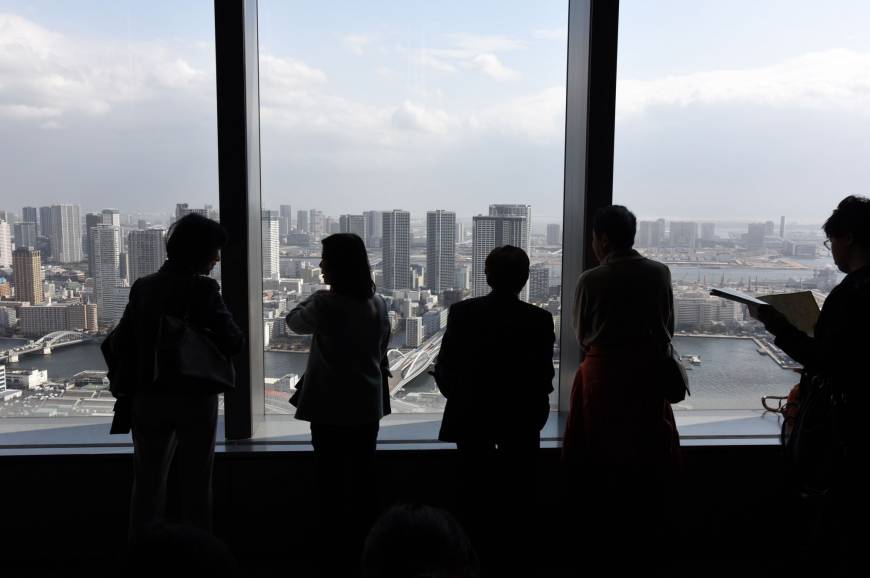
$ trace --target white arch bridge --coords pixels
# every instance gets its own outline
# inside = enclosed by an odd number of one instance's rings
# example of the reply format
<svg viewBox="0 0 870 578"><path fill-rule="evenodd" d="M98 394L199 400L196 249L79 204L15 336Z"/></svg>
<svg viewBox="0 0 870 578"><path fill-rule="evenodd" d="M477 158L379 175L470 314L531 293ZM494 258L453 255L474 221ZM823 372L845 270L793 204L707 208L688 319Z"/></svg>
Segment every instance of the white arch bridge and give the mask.
<svg viewBox="0 0 870 578"><path fill-rule="evenodd" d="M443 329L434 334L417 348L410 352L404 353L396 349L389 350L387 355L392 375L389 379L390 393L392 395L427 369L434 363L438 355L443 335Z"/></svg>
<svg viewBox="0 0 870 578"><path fill-rule="evenodd" d="M55 331L44 336L27 344L0 352L0 361L8 361L12 363L16 363L20 356L40 352L45 355L49 354L55 349L92 340L93 336L80 331Z"/></svg>

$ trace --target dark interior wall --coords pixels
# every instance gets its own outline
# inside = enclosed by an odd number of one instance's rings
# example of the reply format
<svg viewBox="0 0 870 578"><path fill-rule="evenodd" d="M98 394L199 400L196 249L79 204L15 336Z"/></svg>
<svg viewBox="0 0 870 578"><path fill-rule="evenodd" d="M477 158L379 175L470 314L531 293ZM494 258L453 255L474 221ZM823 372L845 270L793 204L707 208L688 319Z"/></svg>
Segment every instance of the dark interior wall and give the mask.
<svg viewBox="0 0 870 578"><path fill-rule="evenodd" d="M6 538L3 555L5 566L98 568L109 563L124 548L131 473L131 455L0 456L0 476L4 487L0 531ZM671 555L701 563L712 560L739 560L758 564L773 563L786 545L789 495L782 474L779 449L773 446L684 447L685 467L684 488L671 506L681 528ZM218 453L215 460L215 530L241 560L265 560L271 566L287 563L304 568L314 525L315 503L311 452L259 451ZM382 501L416 500L450 508L453 504L457 480L453 450L389 450L379 452L378 460ZM544 450L539 466L538 511L545 543L552 543L552 564L559 566L571 563L567 556L576 554L576 547L563 543L566 500L577 498L563 478L557 450Z"/></svg>

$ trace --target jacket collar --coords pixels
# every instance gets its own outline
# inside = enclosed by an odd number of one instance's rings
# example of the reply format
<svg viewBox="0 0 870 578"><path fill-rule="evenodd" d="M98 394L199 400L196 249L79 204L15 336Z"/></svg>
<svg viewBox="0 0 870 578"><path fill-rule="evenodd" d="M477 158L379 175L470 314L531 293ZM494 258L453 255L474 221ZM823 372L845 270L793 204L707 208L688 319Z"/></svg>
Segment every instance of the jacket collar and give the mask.
<svg viewBox="0 0 870 578"><path fill-rule="evenodd" d="M644 257L641 255L634 249L627 249L629 250L613 251L602 260L601 265L618 262L643 259Z"/></svg>

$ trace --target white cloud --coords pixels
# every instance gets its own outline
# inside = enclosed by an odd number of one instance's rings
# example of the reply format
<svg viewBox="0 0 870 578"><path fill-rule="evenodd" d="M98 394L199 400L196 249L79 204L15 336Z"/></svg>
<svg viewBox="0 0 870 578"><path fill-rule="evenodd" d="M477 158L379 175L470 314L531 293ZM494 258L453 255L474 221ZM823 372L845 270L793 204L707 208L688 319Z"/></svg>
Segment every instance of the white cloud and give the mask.
<svg viewBox="0 0 870 578"><path fill-rule="evenodd" d="M477 70L490 77L496 80L514 80L520 76L518 72L505 66L495 54L479 54L472 59L470 63L470 67Z"/></svg>
<svg viewBox="0 0 870 578"><path fill-rule="evenodd" d="M447 35L449 47L443 48L427 48L418 51L414 57L417 64L442 73L453 73L460 67L466 70L472 70L499 81L516 79L520 76L518 72L506 66L495 53L510 51L525 48L525 44L519 41L506 36L486 36L462 34Z"/></svg>
<svg viewBox="0 0 870 578"><path fill-rule="evenodd" d="M392 116L392 122L393 126L401 130L408 130L424 132L436 134L444 134L448 131L450 119L447 113L442 110L429 108L423 105L406 101L395 110Z"/></svg>
<svg viewBox="0 0 870 578"><path fill-rule="evenodd" d="M343 36L342 40L350 52L358 56L364 54L365 50L372 40L370 37L358 34L350 34Z"/></svg>
<svg viewBox="0 0 870 578"><path fill-rule="evenodd" d="M89 42L64 36L19 16L0 13L0 116L9 119L43 121L48 118L58 119L72 114L103 115L110 113L118 104L145 101L170 95L194 99L209 98L212 73L195 67L190 61L160 42L141 43ZM55 129L64 125L57 120L53 123L41 122L40 127Z"/></svg>
<svg viewBox="0 0 870 578"><path fill-rule="evenodd" d="M512 99L473 116L469 125L483 130L507 133L540 143L548 142L564 138L566 90L564 86L555 86L532 95Z"/></svg>
<svg viewBox="0 0 870 578"><path fill-rule="evenodd" d="M282 58L263 51L259 56L261 83L265 81L276 90L287 89L291 90L309 87L313 85L327 82L327 75L321 70L311 67L300 61L292 58Z"/></svg>
<svg viewBox="0 0 870 578"><path fill-rule="evenodd" d="M616 108L618 120L642 114L650 108L660 106L674 106L683 107L695 104L749 104L759 106L811 108L816 109L846 108L863 113L870 111L870 54L841 49L810 53L769 66L738 70L721 70L676 76L667 76L650 80L620 79L618 83Z"/></svg>

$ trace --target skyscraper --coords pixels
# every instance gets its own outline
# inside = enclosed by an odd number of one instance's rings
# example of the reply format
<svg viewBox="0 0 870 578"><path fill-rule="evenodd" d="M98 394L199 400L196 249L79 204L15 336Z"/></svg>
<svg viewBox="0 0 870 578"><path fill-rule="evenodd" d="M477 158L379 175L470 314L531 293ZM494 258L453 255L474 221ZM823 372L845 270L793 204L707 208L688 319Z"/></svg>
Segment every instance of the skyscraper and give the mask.
<svg viewBox="0 0 870 578"><path fill-rule="evenodd" d="M322 211L314 209L311 209L308 214L309 215L308 222L308 231L314 241L318 241L323 237L326 230L325 227L324 217Z"/></svg>
<svg viewBox="0 0 870 578"><path fill-rule="evenodd" d="M82 261L82 231L79 206L70 204L51 205L51 226L50 233L52 256L53 261L63 263L76 263Z"/></svg>
<svg viewBox="0 0 870 578"><path fill-rule="evenodd" d="M279 236L280 232L279 215L277 211L262 210L262 249L263 271L263 278L268 279L277 279L280 275L280 269Z"/></svg>
<svg viewBox="0 0 870 578"><path fill-rule="evenodd" d="M697 244L697 236L698 226L697 222L690 222L672 221L670 225L670 247L695 248Z"/></svg>
<svg viewBox="0 0 870 578"><path fill-rule="evenodd" d="M367 234L366 219L364 215L345 214L340 216L339 220L340 230L341 233L352 233L357 235L365 242L367 238Z"/></svg>
<svg viewBox="0 0 870 578"><path fill-rule="evenodd" d="M48 238L50 238L52 233L52 226L51 207L39 207L39 220L38 235Z"/></svg>
<svg viewBox="0 0 870 578"><path fill-rule="evenodd" d="M103 209L101 212L102 223L107 224L118 227L121 225L120 218L120 214L118 209Z"/></svg>
<svg viewBox="0 0 870 578"><path fill-rule="evenodd" d="M84 245L88 255L88 277L93 278L95 274L94 257L94 252L92 248L92 229L98 225L103 223L103 219L102 214L96 213L87 213L85 217Z"/></svg>
<svg viewBox="0 0 870 578"><path fill-rule="evenodd" d="M785 216L781 216L780 219L780 227L779 232L780 238L784 239L785 237Z"/></svg>
<svg viewBox="0 0 870 578"><path fill-rule="evenodd" d="M760 249L764 247L764 243L767 227L765 223L750 223L748 226L748 230L745 238L746 240L746 247L749 249Z"/></svg>
<svg viewBox="0 0 870 578"><path fill-rule="evenodd" d="M427 266L425 274L426 281L425 285L431 290L439 293L446 290L455 288L456 221L455 213L443 210L427 211Z"/></svg>
<svg viewBox="0 0 870 578"><path fill-rule="evenodd" d="M530 248L531 205L513 204L495 204L489 206L489 216L498 217L523 217L525 220L521 236L522 244L510 243L523 249L529 255L531 255Z"/></svg>
<svg viewBox="0 0 870 578"><path fill-rule="evenodd" d="M562 244L562 239L561 228L560 224L556 223L552 223L547 225L547 245L552 246L558 246Z"/></svg>
<svg viewBox="0 0 870 578"><path fill-rule="evenodd" d="M410 213L402 210L394 210L389 212L382 212L382 219L383 230L382 249L383 287L387 290L411 289L410 258Z"/></svg>
<svg viewBox="0 0 870 578"><path fill-rule="evenodd" d="M297 213L297 230L301 232L309 232L309 215L308 211L304 210L298 210Z"/></svg>
<svg viewBox="0 0 870 578"><path fill-rule="evenodd" d="M472 288L473 296L482 296L488 294L490 290L486 281L485 268L485 259L495 247L506 245L521 247L527 243L527 219L522 216L474 216L473 221L472 276ZM528 299L528 285L520 292L523 299Z"/></svg>
<svg viewBox="0 0 870 578"><path fill-rule="evenodd" d="M37 235L42 234L40 233L39 218L39 210L35 207L31 207L27 206L22 208L22 222L30 222L35 224L37 231Z"/></svg>
<svg viewBox="0 0 870 578"><path fill-rule="evenodd" d="M711 222L701 223L701 239L705 241L712 241L716 239L715 228L715 223Z"/></svg>
<svg viewBox="0 0 870 578"><path fill-rule="evenodd" d="M190 208L188 203L177 203L176 206L175 217L175 221L187 215L188 214L195 213L208 218L211 218L214 214L210 215L210 208L211 207L207 206L201 209Z"/></svg>
<svg viewBox="0 0 870 578"><path fill-rule="evenodd" d="M131 285L139 278L157 272L162 265L166 258L164 237L166 232L159 228L131 231L128 236L129 270L129 281Z"/></svg>
<svg viewBox="0 0 870 578"><path fill-rule="evenodd" d="M291 205L279 205L279 233L282 238L291 232L292 226L292 209Z"/></svg>
<svg viewBox="0 0 870 578"><path fill-rule="evenodd" d="M4 220L0 220L0 267L8 267L12 265L12 230L9 224Z"/></svg>
<svg viewBox="0 0 870 578"><path fill-rule="evenodd" d="M382 213L379 211L367 211L363 213L366 220L366 230L367 238L365 239L367 248L371 248L380 247L383 234L383 226Z"/></svg>
<svg viewBox="0 0 870 578"><path fill-rule="evenodd" d="M45 303L43 288L43 272L42 274L40 252L26 248L17 248L13 254L13 268L16 299L20 301L26 301L33 305Z"/></svg>
<svg viewBox="0 0 870 578"><path fill-rule="evenodd" d="M91 229L91 247L94 257L94 294L98 310L98 319L101 324L108 323L114 320L112 314L114 289L120 285L119 260L120 231L117 227L107 224L100 224Z"/></svg>
<svg viewBox="0 0 870 578"><path fill-rule="evenodd" d="M529 289L529 298L532 303L546 303L549 297L549 281L550 271L549 266L545 263L537 263L530 266Z"/></svg>
<svg viewBox="0 0 870 578"><path fill-rule="evenodd" d="M14 237L16 248L37 248L37 228L36 223L24 221L14 224Z"/></svg>

